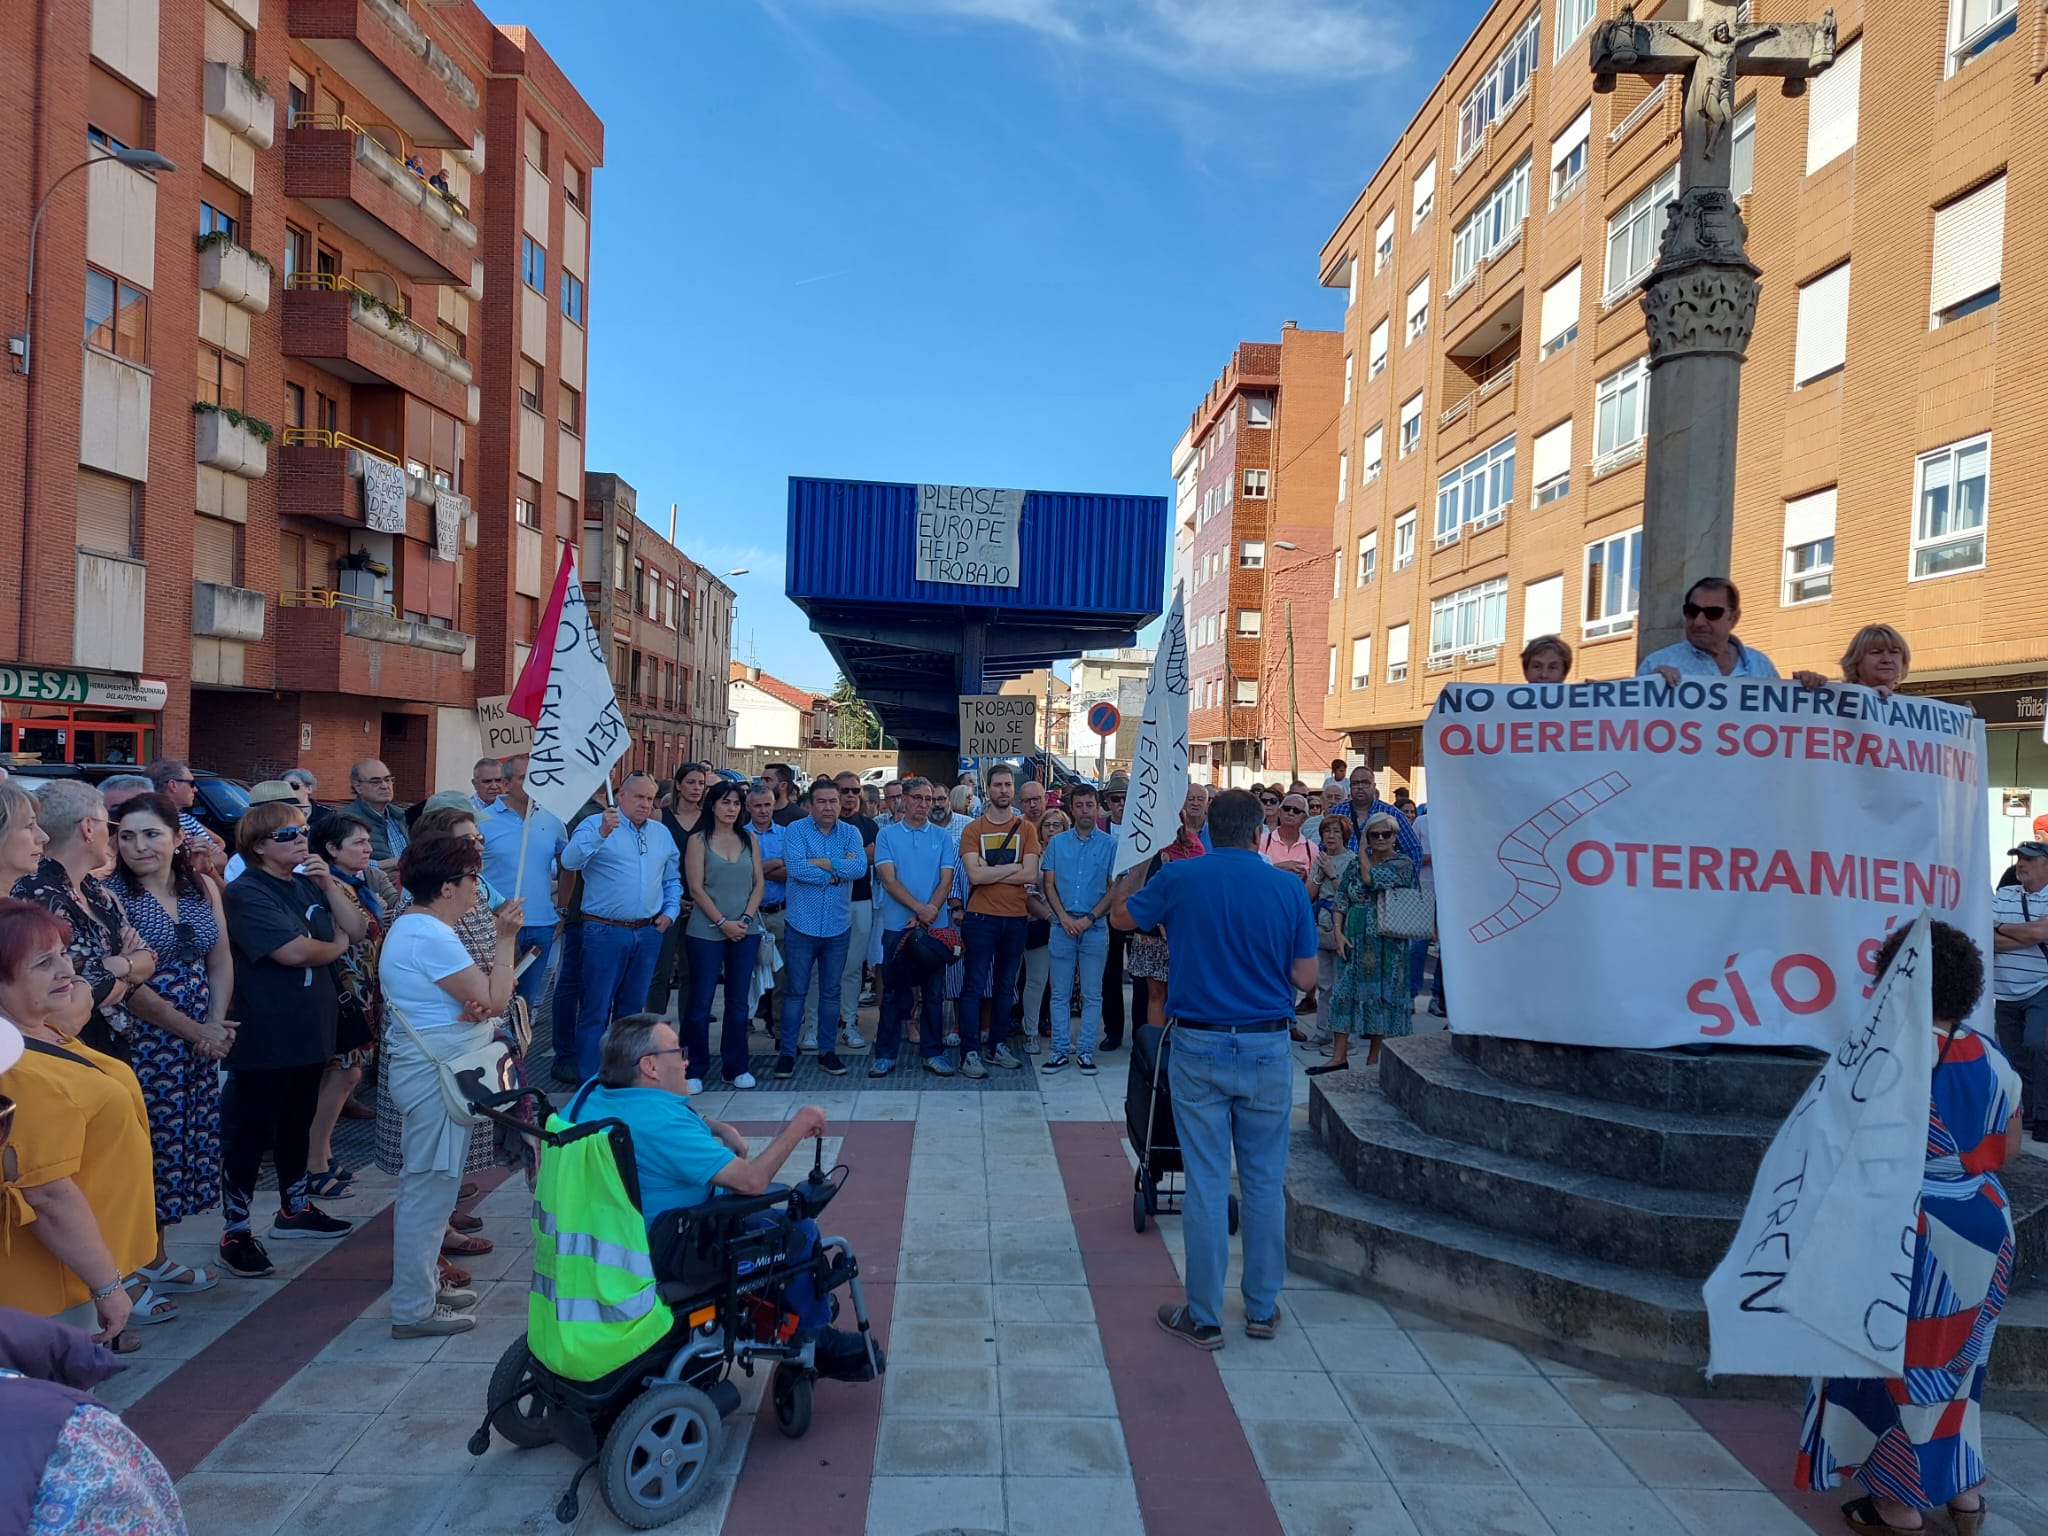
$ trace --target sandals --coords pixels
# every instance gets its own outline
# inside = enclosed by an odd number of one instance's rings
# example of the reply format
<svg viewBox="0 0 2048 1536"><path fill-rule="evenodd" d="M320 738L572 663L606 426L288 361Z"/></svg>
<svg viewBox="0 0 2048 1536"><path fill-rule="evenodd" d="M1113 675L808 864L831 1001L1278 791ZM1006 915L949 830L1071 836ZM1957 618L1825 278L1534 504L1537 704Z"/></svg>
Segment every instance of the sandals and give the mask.
<svg viewBox="0 0 2048 1536"><path fill-rule="evenodd" d="M470 1272L444 1258L438 1259L438 1285L443 1288L466 1288L472 1284L473 1276Z"/></svg>
<svg viewBox="0 0 2048 1536"><path fill-rule="evenodd" d="M472 1234L481 1230L484 1224L482 1218L469 1214L457 1212L449 1218L448 1227L457 1233Z"/></svg>
<svg viewBox="0 0 2048 1536"><path fill-rule="evenodd" d="M495 1245L487 1238L461 1234L451 1230L446 1232L440 1250L442 1254L456 1256L479 1256L493 1251Z"/></svg>
<svg viewBox="0 0 2048 1536"><path fill-rule="evenodd" d="M134 1327L153 1326L177 1320L179 1311L176 1303L168 1297L158 1296L147 1280L142 1278L138 1272L123 1282L125 1287L132 1291L139 1280L142 1289L134 1298L129 1321Z"/></svg>
<svg viewBox="0 0 2048 1536"><path fill-rule="evenodd" d="M325 1203L329 1203L353 1197L352 1174L337 1171L331 1163L329 1169L309 1175L305 1186L308 1197Z"/></svg>
<svg viewBox="0 0 2048 1536"><path fill-rule="evenodd" d="M130 1329L125 1329L105 1345L115 1355L128 1355L139 1351L141 1347L141 1339Z"/></svg>
<svg viewBox="0 0 2048 1536"><path fill-rule="evenodd" d="M1845 1523L1854 1531L1874 1533L1878 1536L1922 1536L1928 1529L1925 1523L1912 1527L1897 1527L1885 1522L1878 1514L1873 1500L1868 1494L1841 1506Z"/></svg>
<svg viewBox="0 0 2048 1536"><path fill-rule="evenodd" d="M209 1270L182 1264L168 1258L160 1265L145 1265L138 1268L134 1273L150 1286L165 1295L197 1293L213 1289L218 1283L218 1276Z"/></svg>
<svg viewBox="0 0 2048 1536"><path fill-rule="evenodd" d="M1957 1536L1980 1536L1987 1509L1987 1503L1980 1491L1975 1509L1961 1508L1953 1501L1946 1507Z"/></svg>

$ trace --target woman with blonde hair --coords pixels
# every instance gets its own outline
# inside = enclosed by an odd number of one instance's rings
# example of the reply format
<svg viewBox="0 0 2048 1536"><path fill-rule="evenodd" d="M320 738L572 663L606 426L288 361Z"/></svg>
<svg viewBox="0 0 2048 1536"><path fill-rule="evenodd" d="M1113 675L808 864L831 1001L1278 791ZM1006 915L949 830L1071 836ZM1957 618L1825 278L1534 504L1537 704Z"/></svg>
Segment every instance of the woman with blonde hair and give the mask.
<svg viewBox="0 0 2048 1536"><path fill-rule="evenodd" d="M1383 890L1416 886L1419 882L1416 864L1398 851L1399 821L1394 813L1382 811L1369 816L1361 828L1359 857L1341 872L1336 892L1337 951L1339 962L1329 1012L1329 1026L1334 1036L1332 1059L1306 1070L1309 1076L1348 1070L1349 1037L1355 1033L1369 1038L1367 1066L1378 1061L1382 1038L1409 1034L1413 1029L1412 1000L1409 990L1408 939L1378 934L1377 894Z"/></svg>
<svg viewBox="0 0 2048 1536"><path fill-rule="evenodd" d="M34 796L17 784L0 781L0 894L10 893L17 882L34 875L50 838L40 825L38 802Z"/></svg>
<svg viewBox="0 0 2048 1536"><path fill-rule="evenodd" d="M1889 624L1872 622L1859 629L1850 641L1840 661L1841 681L1874 689L1882 697L1888 697L1907 677L1910 668L1911 648L1901 632ZM1794 672L1793 679L1803 686L1816 689L1830 684L1830 680L1815 671Z"/></svg>

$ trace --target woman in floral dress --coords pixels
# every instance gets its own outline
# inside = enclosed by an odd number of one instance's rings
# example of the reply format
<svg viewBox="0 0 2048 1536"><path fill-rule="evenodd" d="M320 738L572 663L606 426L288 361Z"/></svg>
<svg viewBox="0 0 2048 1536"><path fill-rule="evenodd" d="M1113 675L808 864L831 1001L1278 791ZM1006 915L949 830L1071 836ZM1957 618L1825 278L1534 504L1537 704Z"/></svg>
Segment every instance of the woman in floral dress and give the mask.
<svg viewBox="0 0 2048 1536"><path fill-rule="evenodd" d="M1336 983L1328 1017L1334 1038L1331 1060L1306 1069L1310 1076L1348 1069L1349 1037L1355 1033L1369 1038L1367 1066L1377 1062L1383 1037L1408 1035L1413 1029L1412 1000L1408 991L1408 939L1380 937L1377 928L1377 892L1418 885L1416 864L1397 851L1398 826L1392 813L1372 814L1361 831L1361 855L1343 871L1336 895L1336 914L1340 929Z"/></svg>

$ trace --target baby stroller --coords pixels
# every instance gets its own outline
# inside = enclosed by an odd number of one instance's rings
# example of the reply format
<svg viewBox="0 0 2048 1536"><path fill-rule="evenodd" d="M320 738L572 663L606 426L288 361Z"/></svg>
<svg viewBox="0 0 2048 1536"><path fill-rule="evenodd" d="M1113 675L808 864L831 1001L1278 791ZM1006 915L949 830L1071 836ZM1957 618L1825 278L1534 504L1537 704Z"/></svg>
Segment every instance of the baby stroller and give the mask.
<svg viewBox="0 0 2048 1536"><path fill-rule="evenodd" d="M627 1526L648 1530L680 1519L702 1495L720 1458L724 1421L742 1402L733 1369L752 1375L757 1361L773 1369L770 1390L776 1424L785 1436L800 1438L810 1427L815 1381L822 1370L847 1380L873 1380L887 1367L882 1348L870 1331L855 1254L844 1237L822 1236L804 1259L792 1258L794 1222L818 1216L843 1186L846 1167L824 1170L820 1138L806 1179L750 1197L722 1196L663 1216L650 1232L643 1218L631 1134L616 1118L571 1125L536 1088L491 1093L465 1075L465 1093L474 1111L525 1134L537 1134L509 1111L531 1098L542 1146L534 1209L536 1250L526 1332L508 1347L491 1376L484 1419L467 1444L473 1456L487 1452L493 1430L519 1449L559 1443L582 1458L554 1512L564 1526L579 1518L581 1479L595 1467L606 1506ZM816 1337L802 1337L783 1297L795 1280L807 1277L837 1316L840 1288L850 1296L861 1355L821 1358Z"/></svg>
<svg viewBox="0 0 2048 1536"><path fill-rule="evenodd" d="M1172 1022L1165 1026L1143 1025L1135 1032L1127 1074L1126 1127L1139 1162L1134 1177L1133 1230L1146 1232L1150 1216L1179 1213L1185 1186L1183 1158L1173 1115L1169 1074ZM1239 1203L1235 1193L1228 1196L1227 1217L1228 1232L1234 1236L1239 1230Z"/></svg>

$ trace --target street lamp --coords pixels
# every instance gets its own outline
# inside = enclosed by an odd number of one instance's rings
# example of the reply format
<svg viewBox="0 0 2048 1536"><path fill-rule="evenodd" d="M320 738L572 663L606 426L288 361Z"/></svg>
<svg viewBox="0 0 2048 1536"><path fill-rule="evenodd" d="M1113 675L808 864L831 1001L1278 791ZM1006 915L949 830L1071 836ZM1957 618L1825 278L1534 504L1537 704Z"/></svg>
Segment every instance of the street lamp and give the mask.
<svg viewBox="0 0 2048 1536"><path fill-rule="evenodd" d="M746 567L739 567L727 571L722 574L726 577L733 577L742 576L750 573L750 568Z"/></svg>
<svg viewBox="0 0 2048 1536"><path fill-rule="evenodd" d="M9 349L15 359L17 373L25 377L30 373L34 316L35 270L41 220L54 193L71 176L96 164L111 162L148 172L175 172L179 167L157 151L109 145L107 153L94 156L72 167L54 181L38 204L32 220L27 262L25 317L22 333L9 338Z"/></svg>

